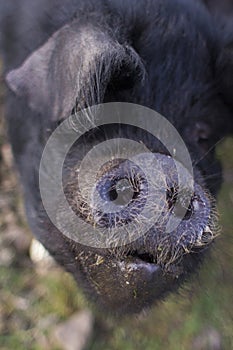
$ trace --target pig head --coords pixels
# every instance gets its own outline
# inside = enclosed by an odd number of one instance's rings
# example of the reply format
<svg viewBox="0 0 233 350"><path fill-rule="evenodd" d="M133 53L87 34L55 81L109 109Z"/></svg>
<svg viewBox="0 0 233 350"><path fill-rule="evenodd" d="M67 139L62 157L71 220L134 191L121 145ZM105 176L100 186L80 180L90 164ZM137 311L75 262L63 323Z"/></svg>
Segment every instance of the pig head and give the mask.
<svg viewBox="0 0 233 350"><path fill-rule="evenodd" d="M92 1L59 1L48 4L41 0L36 5L22 0L19 13L13 3L0 5L7 14L2 21L2 44L8 90L7 113L9 135L23 186L28 220L34 234L62 266L71 273L90 298L112 313L137 312L175 290L197 269L215 238L219 233L214 199L221 184L221 166L215 157L215 144L232 131L233 89L233 27L211 16L203 4L197 1ZM90 232L85 231L86 241L80 239L81 224L74 227L66 217L66 211L55 192L51 192L50 204L60 225L52 219L42 198L56 180L58 173L40 165L43 153L52 137L68 130L79 135L66 152L62 170L64 194L73 213L90 228ZM112 151L106 161L101 151L96 152L87 166L83 168L85 155L104 141L110 146L116 138L119 146L130 140L142 146L142 150L136 153L139 164ZM181 156L177 155L176 141L168 130L172 126L182 140L191 160L192 175ZM96 227L102 233L119 227L122 236L100 245L95 242L93 231ZM98 193L98 202L82 193L80 183L85 177L85 185ZM63 147L52 148L51 163L59 159ZM159 114L161 131L147 120ZM98 123L100 113L110 116L108 121ZM187 186L179 186L179 174L183 174ZM94 165L98 166L93 186L89 185L93 179ZM169 230L165 229L171 217L175 224ZM79 235L77 240L69 231L70 226ZM107 209L114 204L117 209L114 213ZM146 218L142 214L142 209L147 205ZM142 123L136 122L138 112ZM44 183L41 189L40 174ZM192 182L192 191L187 187Z"/></svg>

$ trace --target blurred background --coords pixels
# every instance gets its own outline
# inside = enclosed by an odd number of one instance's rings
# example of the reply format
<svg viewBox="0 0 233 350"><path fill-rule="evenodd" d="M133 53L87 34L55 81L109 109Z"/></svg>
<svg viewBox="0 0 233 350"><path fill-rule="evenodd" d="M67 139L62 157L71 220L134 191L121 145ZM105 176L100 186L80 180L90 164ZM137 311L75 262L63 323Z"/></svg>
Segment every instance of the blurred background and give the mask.
<svg viewBox="0 0 233 350"><path fill-rule="evenodd" d="M137 317L132 317L115 320L100 313L94 316L83 296L70 276L61 269L32 241L32 237L26 222L22 200L22 191L17 181L17 172L14 166L10 147L7 141L4 117L4 90L3 77L0 83L0 349L35 350L79 350L83 349L94 350L135 350L139 349L148 350L233 350L233 187L233 138L226 138L217 148L217 154L223 163L224 173L224 182L218 198L218 206L222 228L222 234L214 244L211 255L205 262L198 276L194 277L178 294L172 295L165 301L153 307L151 311Z"/></svg>

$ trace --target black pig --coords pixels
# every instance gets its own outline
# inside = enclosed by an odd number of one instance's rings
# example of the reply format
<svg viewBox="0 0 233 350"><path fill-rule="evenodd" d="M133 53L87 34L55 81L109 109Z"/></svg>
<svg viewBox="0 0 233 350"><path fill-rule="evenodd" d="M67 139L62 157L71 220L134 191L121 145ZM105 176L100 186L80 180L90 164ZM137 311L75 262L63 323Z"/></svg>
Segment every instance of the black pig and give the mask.
<svg viewBox="0 0 233 350"><path fill-rule="evenodd" d="M91 299L112 312L138 312L177 288L197 267L217 234L214 199L221 183L221 166L215 158L215 144L232 130L233 90L233 25L211 15L203 3L192 0L70 0L0 1L1 37L1 47L8 90L6 111L10 140L25 192L26 209L29 223L35 235L62 266L71 273ZM43 206L39 184L39 169L42 153L47 141L57 127L71 115L76 116L83 109L98 103L125 102L144 106L160 113L178 130L190 153L194 170L194 190L188 204L181 200L180 205L186 212L180 224L170 233L165 232L162 221L158 222L140 237L120 246L94 247L79 243L59 230L50 220ZM91 213L91 208L80 195L76 176L81 160L90 149L102 142L117 137L137 141L147 146L165 171L168 179L166 185L162 190L166 193L166 201L163 214L164 222L169 215L179 215L173 211L179 191L171 154L152 134L133 126L121 124L103 125L97 128L93 119L93 129L85 134L72 146L64 164L63 181L66 196L74 212L92 227L120 226L130 221L130 211L120 211L114 217L107 213ZM117 181L128 180L128 192L132 191L131 205L135 202L134 210L138 213L148 194L140 178L143 169L132 169L132 164L124 159L114 159L105 164L97 179L99 192L106 202L114 201L120 194L127 195L127 186L117 187ZM60 220L66 216L58 202L54 208L60 212ZM89 183L90 167L86 175ZM95 220L98 214L102 220Z"/></svg>

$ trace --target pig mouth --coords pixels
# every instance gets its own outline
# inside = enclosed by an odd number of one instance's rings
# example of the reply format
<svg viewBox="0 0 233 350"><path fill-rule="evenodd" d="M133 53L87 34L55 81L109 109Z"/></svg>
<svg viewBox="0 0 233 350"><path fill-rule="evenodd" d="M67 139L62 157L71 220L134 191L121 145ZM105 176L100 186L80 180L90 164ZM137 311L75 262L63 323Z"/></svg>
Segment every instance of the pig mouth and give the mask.
<svg viewBox="0 0 233 350"><path fill-rule="evenodd" d="M206 226L198 235L193 232L186 236L181 234L178 229L175 234L175 238L163 235L165 237L161 238L162 234L157 232L157 238L152 246L152 240L151 235L144 239L144 242L134 242L134 248L131 247L125 256L117 262L120 268L129 272L138 272L142 271L149 276L152 276L162 270L163 275L168 275L172 278L177 279L183 275L187 275L195 270L199 264L199 261L195 266L190 262L196 260L201 260L200 256L203 256L218 235L216 228L216 222L213 226L213 221Z"/></svg>
<svg viewBox="0 0 233 350"><path fill-rule="evenodd" d="M152 249L151 244L151 236L150 236L144 240L144 246L137 249L137 242L135 245L135 249L129 251L124 258L125 263L130 265L134 264L153 272L153 266L156 268L160 267L165 273L173 273L172 268L175 266L180 266L187 255L201 254L206 251L218 235L216 228L216 223L211 222L198 234L191 232L185 237L185 233L181 234L178 229L175 234L175 238L164 235L162 239L157 232L158 237L155 241Z"/></svg>

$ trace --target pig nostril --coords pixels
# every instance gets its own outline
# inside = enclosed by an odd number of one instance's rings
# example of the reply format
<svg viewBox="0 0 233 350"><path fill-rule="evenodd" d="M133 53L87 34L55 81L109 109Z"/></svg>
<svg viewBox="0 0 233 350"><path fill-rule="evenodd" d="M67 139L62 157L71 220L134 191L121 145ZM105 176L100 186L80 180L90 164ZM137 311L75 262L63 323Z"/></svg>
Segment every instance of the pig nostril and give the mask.
<svg viewBox="0 0 233 350"><path fill-rule="evenodd" d="M190 203L183 219L184 220L189 220L191 218L193 210L193 206L192 203Z"/></svg>
<svg viewBox="0 0 233 350"><path fill-rule="evenodd" d="M90 209L93 222L99 226L109 228L122 226L131 222L137 217L140 216L147 202L148 194L148 185L146 176L138 166L129 161L122 161L118 164L106 163L101 172L99 172L94 188L92 200ZM86 220L90 220L89 215Z"/></svg>
<svg viewBox="0 0 233 350"><path fill-rule="evenodd" d="M191 218L193 211L193 206L191 202L187 208L185 205L185 204L178 201L175 206L173 210L174 215L178 218L181 218L183 220L189 220Z"/></svg>
<svg viewBox="0 0 233 350"><path fill-rule="evenodd" d="M195 210L192 199L190 203L187 203L186 196L182 196L182 194L179 194L178 188L172 187L167 190L166 197L167 202L168 206L168 210L174 214L177 218L180 218L184 220L188 220L191 218L194 208Z"/></svg>
<svg viewBox="0 0 233 350"><path fill-rule="evenodd" d="M111 189L108 193L109 200L111 201L115 201L117 199L118 195L117 191L115 190L117 189Z"/></svg>
<svg viewBox="0 0 233 350"><path fill-rule="evenodd" d="M168 189L166 193L166 200L168 204L168 208L169 210L173 209L173 208L175 205L177 198L178 190L176 188L172 187Z"/></svg>
<svg viewBox="0 0 233 350"><path fill-rule="evenodd" d="M132 184L129 179L123 178L121 179L113 179L112 183L108 182L101 190L101 196L104 200L112 202L117 200L117 204L120 205L127 205L131 200L136 198L139 190L136 187L136 185L139 186L139 184L134 184L134 187Z"/></svg>

